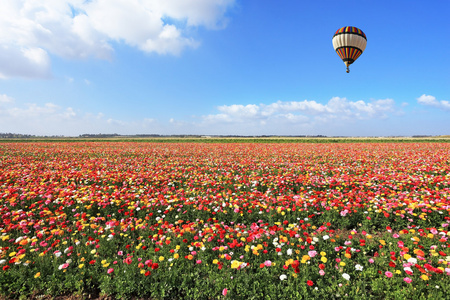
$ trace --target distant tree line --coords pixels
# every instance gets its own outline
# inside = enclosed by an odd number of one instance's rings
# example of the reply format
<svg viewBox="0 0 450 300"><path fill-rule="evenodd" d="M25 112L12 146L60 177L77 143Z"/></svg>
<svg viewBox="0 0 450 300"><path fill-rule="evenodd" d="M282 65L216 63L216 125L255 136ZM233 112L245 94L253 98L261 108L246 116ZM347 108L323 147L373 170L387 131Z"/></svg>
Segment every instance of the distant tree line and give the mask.
<svg viewBox="0 0 450 300"><path fill-rule="evenodd" d="M37 136L27 134L23 134L9 133L0 133L0 138L34 138Z"/></svg>

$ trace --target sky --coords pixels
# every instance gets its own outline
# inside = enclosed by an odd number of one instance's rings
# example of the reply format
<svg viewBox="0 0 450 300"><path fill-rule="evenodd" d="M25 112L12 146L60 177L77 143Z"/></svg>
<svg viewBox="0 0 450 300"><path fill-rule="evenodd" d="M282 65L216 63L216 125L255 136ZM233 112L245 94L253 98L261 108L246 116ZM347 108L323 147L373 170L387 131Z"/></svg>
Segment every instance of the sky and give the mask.
<svg viewBox="0 0 450 300"><path fill-rule="evenodd" d="M0 133L77 136L82 134L245 135L407 136L416 135L450 135L450 0L349 1L321 0L313 1L287 0L0 0ZM346 66L333 49L332 36L342 26L357 26L367 35L367 48L346 74Z"/></svg>

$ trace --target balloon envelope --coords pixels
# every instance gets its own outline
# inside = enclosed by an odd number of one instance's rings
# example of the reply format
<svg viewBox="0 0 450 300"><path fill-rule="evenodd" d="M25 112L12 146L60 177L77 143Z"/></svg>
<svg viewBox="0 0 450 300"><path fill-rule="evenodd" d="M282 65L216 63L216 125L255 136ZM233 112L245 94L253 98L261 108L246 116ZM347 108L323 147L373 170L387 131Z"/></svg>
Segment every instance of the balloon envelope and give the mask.
<svg viewBox="0 0 450 300"><path fill-rule="evenodd" d="M349 65L353 63L363 52L366 48L367 38L363 31L355 27L351 26L347 26L341 28L337 30L332 39L333 46L336 52L339 56L344 62L347 67L347 73Z"/></svg>

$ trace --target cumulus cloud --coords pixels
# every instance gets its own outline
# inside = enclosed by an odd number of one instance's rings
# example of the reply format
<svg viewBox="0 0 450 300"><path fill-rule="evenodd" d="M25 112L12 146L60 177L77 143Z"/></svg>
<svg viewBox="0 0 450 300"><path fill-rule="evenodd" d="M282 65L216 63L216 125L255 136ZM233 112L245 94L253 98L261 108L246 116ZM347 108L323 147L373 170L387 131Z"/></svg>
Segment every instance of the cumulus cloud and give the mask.
<svg viewBox="0 0 450 300"><path fill-rule="evenodd" d="M165 126L157 119L149 118L131 121L116 119L106 116L100 112L97 113L85 112L69 107L64 107L50 102L42 104L34 103L23 103L5 94L0 94L0 132L5 133L14 133L49 136L53 135L76 136L87 133L92 134L104 133L109 134L115 133L122 134L135 134L144 133L169 134L173 133L171 125ZM174 120L174 125L178 122Z"/></svg>
<svg viewBox="0 0 450 300"><path fill-rule="evenodd" d="M422 105L435 107L440 109L450 111L450 102L445 100L442 100L438 101L434 96L423 94L423 95L418 98L417 97L417 102Z"/></svg>
<svg viewBox="0 0 450 300"><path fill-rule="evenodd" d="M129 120L119 119L99 113L82 112L71 107L63 107L50 102L45 104L31 103L24 104L5 94L0 94L0 127L2 132L22 133L38 135L56 135L77 136L84 133L153 134L208 134L269 135L323 134L328 135L359 135L375 134L380 130L379 126L391 115L396 115L395 102L391 99L386 99L367 101L350 101L345 98L334 97L324 104L312 100L296 101L279 101L268 104L253 104L243 105L239 104L218 106L216 114L189 117L180 119L171 118L166 120L156 119L150 117L139 120ZM363 126L371 129L363 131Z"/></svg>
<svg viewBox="0 0 450 300"><path fill-rule="evenodd" d="M327 119L356 119L361 120L375 118L383 118L387 117L387 113L394 111L394 100L388 99L375 100L370 102L358 101L350 101L345 98L333 97L325 105L312 100L296 101L285 102L279 101L269 104L230 105L218 106L219 114L204 116L204 120L210 122L214 121L232 123L230 122L268 121L278 119L290 122L309 122L311 118L326 120Z"/></svg>
<svg viewBox="0 0 450 300"><path fill-rule="evenodd" d="M0 78L17 77L49 77L51 68L50 55L79 59L89 57L109 59L113 52L113 42L124 43L145 52L178 55L186 48L194 48L200 45L198 41L187 35L188 28L203 26L209 29L223 28L227 24L226 12L233 5L235 0L158 0L154 1L142 0L44 0L40 1L30 0L1 0L0 5Z"/></svg>

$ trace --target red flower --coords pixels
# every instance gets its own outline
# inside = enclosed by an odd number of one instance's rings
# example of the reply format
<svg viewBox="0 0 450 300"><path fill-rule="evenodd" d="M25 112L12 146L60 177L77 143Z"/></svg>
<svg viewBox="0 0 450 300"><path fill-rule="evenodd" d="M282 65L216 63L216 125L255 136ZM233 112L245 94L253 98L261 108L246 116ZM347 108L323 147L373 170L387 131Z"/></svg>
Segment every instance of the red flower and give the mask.
<svg viewBox="0 0 450 300"><path fill-rule="evenodd" d="M95 264L96 261L94 260L92 260L88 263L92 265Z"/></svg>
<svg viewBox="0 0 450 300"><path fill-rule="evenodd" d="M319 264L319 268L322 270L325 269L325 265L323 264Z"/></svg>
<svg viewBox="0 0 450 300"><path fill-rule="evenodd" d="M132 259L129 257L127 257L127 258L123 260L123 262L129 265L132 263Z"/></svg>
<svg viewBox="0 0 450 300"><path fill-rule="evenodd" d="M158 263L153 263L151 267L153 270L160 268L159 267Z"/></svg>
<svg viewBox="0 0 450 300"><path fill-rule="evenodd" d="M5 271L11 267L8 265L7 265L3 267L3 271Z"/></svg>
<svg viewBox="0 0 450 300"><path fill-rule="evenodd" d="M309 280L307 282L308 287L309 286L313 286L314 285L313 281Z"/></svg>

